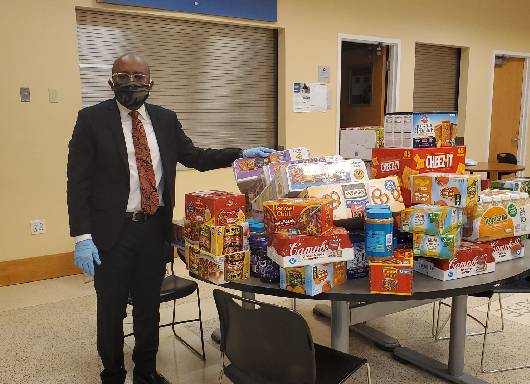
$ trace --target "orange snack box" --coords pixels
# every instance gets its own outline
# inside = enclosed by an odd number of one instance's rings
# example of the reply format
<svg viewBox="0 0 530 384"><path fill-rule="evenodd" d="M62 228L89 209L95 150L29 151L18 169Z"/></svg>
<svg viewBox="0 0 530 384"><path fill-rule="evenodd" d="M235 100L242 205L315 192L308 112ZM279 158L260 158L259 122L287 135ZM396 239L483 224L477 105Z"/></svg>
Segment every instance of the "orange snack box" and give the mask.
<svg viewBox="0 0 530 384"><path fill-rule="evenodd" d="M402 295L411 295L413 283L413 254L411 250L403 249L399 249L394 252L392 258L385 258L380 261L370 261L370 293Z"/></svg>

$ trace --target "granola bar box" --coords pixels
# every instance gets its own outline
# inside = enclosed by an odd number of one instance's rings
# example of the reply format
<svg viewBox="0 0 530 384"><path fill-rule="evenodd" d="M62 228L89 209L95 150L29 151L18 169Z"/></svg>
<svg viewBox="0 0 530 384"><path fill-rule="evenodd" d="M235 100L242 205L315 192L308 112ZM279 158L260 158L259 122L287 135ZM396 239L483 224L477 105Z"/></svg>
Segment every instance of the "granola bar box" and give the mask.
<svg viewBox="0 0 530 384"><path fill-rule="evenodd" d="M325 233L333 227L333 212L329 199L309 198L302 198L290 199L284 198L284 199L263 202L264 212L264 220L266 232L270 234L275 233L312 235L320 235Z"/></svg>
<svg viewBox="0 0 530 384"><path fill-rule="evenodd" d="M411 295L413 288L413 263L414 263L412 251L401 249L396 250L391 258L386 258L376 262L370 262L370 293L402 295Z"/></svg>
<svg viewBox="0 0 530 384"><path fill-rule="evenodd" d="M274 234L270 236L267 253L270 258L282 267L286 267L303 266L316 263L333 262L352 260L354 257L350 235L346 229L339 227L335 227L323 235L318 236L302 235Z"/></svg>
<svg viewBox="0 0 530 384"><path fill-rule="evenodd" d="M228 192L211 190L213 191L202 191L185 194L185 218L193 223L202 224L207 224L220 226L240 224L246 220L245 213L246 209L245 204L245 195Z"/></svg>
<svg viewBox="0 0 530 384"><path fill-rule="evenodd" d="M249 232L248 221L241 224L222 226L200 225L199 241L199 247L203 250L217 256L248 250L249 248L248 240Z"/></svg>
<svg viewBox="0 0 530 384"><path fill-rule="evenodd" d="M406 206L411 206L410 193L410 179L411 175L433 172L463 174L465 171L465 158L466 150L465 146L415 149L405 148L374 148L372 151L372 158L371 173L372 177L377 179L392 176L399 176L400 182L401 192L403 196L403 200Z"/></svg>
<svg viewBox="0 0 530 384"><path fill-rule="evenodd" d="M280 268L280 288L290 291L311 296L317 295L321 293L329 291L333 286L333 275L334 269L332 263L326 263L324 264L316 264L299 267L285 268Z"/></svg>

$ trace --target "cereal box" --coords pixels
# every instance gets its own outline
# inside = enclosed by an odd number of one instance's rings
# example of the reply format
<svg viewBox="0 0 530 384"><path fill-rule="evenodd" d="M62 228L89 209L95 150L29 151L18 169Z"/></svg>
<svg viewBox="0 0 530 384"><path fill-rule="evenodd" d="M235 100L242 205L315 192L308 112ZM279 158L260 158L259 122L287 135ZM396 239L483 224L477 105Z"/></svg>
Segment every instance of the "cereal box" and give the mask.
<svg viewBox="0 0 530 384"><path fill-rule="evenodd" d="M333 212L333 216L334 220L341 220L355 218L362 218L364 215L364 210L368 200L367 183L363 182L358 183L337 185L329 185L309 187L300 195L305 197L330 199Z"/></svg>
<svg viewBox="0 0 530 384"><path fill-rule="evenodd" d="M364 235L356 234L351 234L350 239L352 242L353 256L354 256L353 260L347 261L347 279L354 279L368 276L369 265L367 257L365 251L365 244Z"/></svg>
<svg viewBox="0 0 530 384"><path fill-rule="evenodd" d="M286 268L280 268L280 288L294 292L314 296L327 291L333 287L333 266L330 262L325 264L317 264L300 267Z"/></svg>
<svg viewBox="0 0 530 384"><path fill-rule="evenodd" d="M356 159L352 160L346 160L329 163L324 163L320 162L314 163L300 163L290 164L280 170L280 172L274 180L278 196L287 197L296 197L305 189L309 187L315 186L339 184L350 184L368 181L366 166L362 160Z"/></svg>
<svg viewBox="0 0 530 384"><path fill-rule="evenodd" d="M484 243L489 245L492 249L492 253L496 263L523 257L524 257L525 251L525 244L526 236L519 236L517 237L512 237L495 240Z"/></svg>
<svg viewBox="0 0 530 384"><path fill-rule="evenodd" d="M193 223L217 225L231 225L243 223L246 219L245 214L245 195L221 191L201 191L185 194L185 218Z"/></svg>
<svg viewBox="0 0 530 384"><path fill-rule="evenodd" d="M268 256L279 265L283 267L303 266L315 263L320 263L344 261L350 260L354 258L353 250L348 231L340 227L335 227L323 235L318 236L300 235L272 234L269 240L269 246L267 250Z"/></svg>
<svg viewBox="0 0 530 384"><path fill-rule="evenodd" d="M330 200L326 199L310 198L299 198L295 199L281 199L264 202L264 221L266 230L269 234L276 233L293 234L320 235L325 233L333 227L333 212L330 204Z"/></svg>
<svg viewBox="0 0 530 384"><path fill-rule="evenodd" d="M346 158L352 159L353 158L357 158L367 160L371 159L371 152L372 148L376 148L383 147L384 143L384 128L380 127L352 127L350 128L342 128L340 131L340 154Z"/></svg>
<svg viewBox="0 0 530 384"><path fill-rule="evenodd" d="M452 147L415 149L399 148L374 148L372 151L372 160L371 173L373 178L382 178L395 175L400 178L400 185L405 205L410 207L410 176L412 175L432 172L449 173L456 173L460 174L465 172L465 158L466 150L464 146Z"/></svg>
<svg viewBox="0 0 530 384"><path fill-rule="evenodd" d="M412 204L430 204L463 208L477 205L478 203L480 190L479 177L475 175L463 175L436 173L426 173L428 174L416 175L411 175L411 200Z"/></svg>
<svg viewBox="0 0 530 384"><path fill-rule="evenodd" d="M250 276L250 251L237 252L220 256L216 256L201 250L195 246L187 244L185 248L185 256L189 272L194 277L198 277L216 284L223 284L232 281L246 279Z"/></svg>
<svg viewBox="0 0 530 384"><path fill-rule="evenodd" d="M414 256L435 257L437 258L450 259L454 258L456 250L459 246L461 241L461 231L459 230L454 233L449 233L441 235L429 235L421 233L413 233L413 250Z"/></svg>
<svg viewBox="0 0 530 384"><path fill-rule="evenodd" d="M236 225L219 226L205 225L200 225L199 242L200 249L217 256L248 250L249 248L248 241L249 231L248 222L244 222L244 223Z"/></svg>
<svg viewBox="0 0 530 384"><path fill-rule="evenodd" d="M372 179L368 181L369 189L369 200L371 204L388 204L392 212L401 212L405 207L399 184L399 180L397 176L389 176L381 179Z"/></svg>
<svg viewBox="0 0 530 384"><path fill-rule="evenodd" d="M410 232L423 233L433 235L438 235L446 233L454 233L464 222L463 210L454 207L430 205L423 205L419 204L405 209L401 214L401 227L402 231Z"/></svg>
<svg viewBox="0 0 530 384"><path fill-rule="evenodd" d="M404 295L411 295L413 287L413 256L411 250L396 250L391 259L385 259L375 262L370 262L370 289L371 293Z"/></svg>

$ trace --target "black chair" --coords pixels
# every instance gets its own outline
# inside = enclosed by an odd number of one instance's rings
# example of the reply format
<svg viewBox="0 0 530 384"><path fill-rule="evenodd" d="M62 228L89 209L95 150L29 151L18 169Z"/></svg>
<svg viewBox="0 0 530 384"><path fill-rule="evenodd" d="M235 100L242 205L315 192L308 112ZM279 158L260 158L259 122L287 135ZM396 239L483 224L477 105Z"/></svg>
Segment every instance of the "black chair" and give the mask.
<svg viewBox="0 0 530 384"><path fill-rule="evenodd" d="M166 250L167 259L171 267L171 274L165 276L162 282L160 294L160 303L173 301L173 307L172 322L159 325L159 328L171 326L174 336L200 358L205 361L205 356L203 330L199 288L197 283L192 280L176 276L174 270L174 258L173 247L167 245ZM198 312L198 318L179 321L175 321L176 305L176 300L189 296L195 292L197 292ZM175 326L176 325L199 321L202 353L198 351L176 333ZM130 296L127 304L134 306L133 300ZM124 335L124 337L134 336L134 332Z"/></svg>
<svg viewBox="0 0 530 384"><path fill-rule="evenodd" d="M244 298L216 289L214 295L220 321L221 339L220 346L222 362L222 367L219 380L224 374L235 384L313 384L342 383L361 367L366 364L368 381L371 384L370 369L367 360L334 350L318 344L314 344L309 327L301 315L289 309ZM253 309L243 308L238 302L245 303L259 308ZM230 365L225 365L225 355L230 361Z"/></svg>
<svg viewBox="0 0 530 384"><path fill-rule="evenodd" d="M498 153L497 156L497 162L500 163L504 163L517 165L518 163L517 159L515 155L511 153ZM499 172L498 175L499 179L502 179L502 176L508 175L512 173L503 172L505 173Z"/></svg>

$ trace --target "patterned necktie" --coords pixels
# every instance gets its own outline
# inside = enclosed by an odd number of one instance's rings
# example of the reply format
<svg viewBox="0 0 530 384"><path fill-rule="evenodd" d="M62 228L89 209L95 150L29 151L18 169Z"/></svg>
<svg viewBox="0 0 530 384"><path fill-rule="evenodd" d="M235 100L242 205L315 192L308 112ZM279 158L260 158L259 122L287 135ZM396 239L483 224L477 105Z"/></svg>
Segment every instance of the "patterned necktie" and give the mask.
<svg viewBox="0 0 530 384"><path fill-rule="evenodd" d="M140 183L141 203L141 207L144 212L152 215L156 212L159 205L159 196L156 185L156 180L147 139L143 124L139 119L139 111L132 111L129 113L132 118L132 135L135 152L138 174Z"/></svg>

